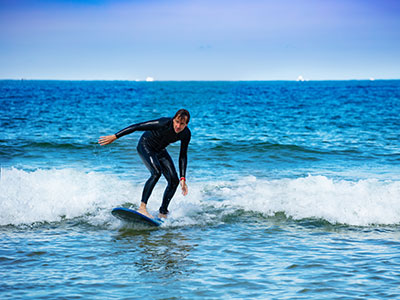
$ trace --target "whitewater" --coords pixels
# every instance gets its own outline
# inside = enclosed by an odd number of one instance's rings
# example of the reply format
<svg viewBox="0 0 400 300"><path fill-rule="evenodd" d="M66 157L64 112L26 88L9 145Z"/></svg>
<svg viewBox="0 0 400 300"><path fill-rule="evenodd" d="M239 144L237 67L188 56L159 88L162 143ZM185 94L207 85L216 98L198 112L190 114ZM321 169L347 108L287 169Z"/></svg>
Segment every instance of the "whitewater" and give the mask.
<svg viewBox="0 0 400 300"><path fill-rule="evenodd" d="M234 213L239 210L256 213L260 213L266 217L271 217L281 212L288 218L299 220L308 218L326 221L330 223L360 226L377 225L396 225L400 223L400 182L371 179L355 181L329 179L324 176L309 176L301 178L266 180L250 176L231 181L191 182L191 196L185 197L178 194L171 205L172 213L166 227L178 222L181 226L206 223L212 215L214 223L222 222L224 215ZM109 213L112 208L124 204L137 209L143 184L120 179L116 176L97 172L87 172L70 169L59 169L27 171L12 168L10 169L1 169L0 187L2 191L0 198L0 225L23 225L41 222L58 222L64 219L83 218L91 224L108 226L117 222ZM148 208L156 213L158 201L162 196L164 186L160 184L155 190Z"/></svg>

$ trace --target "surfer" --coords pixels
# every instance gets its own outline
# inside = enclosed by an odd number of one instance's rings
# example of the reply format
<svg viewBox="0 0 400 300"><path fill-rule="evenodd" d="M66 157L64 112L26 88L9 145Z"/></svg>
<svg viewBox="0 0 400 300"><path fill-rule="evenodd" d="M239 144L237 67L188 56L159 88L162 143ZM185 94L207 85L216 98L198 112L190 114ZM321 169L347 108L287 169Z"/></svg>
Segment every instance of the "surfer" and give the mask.
<svg viewBox="0 0 400 300"><path fill-rule="evenodd" d="M145 131L138 142L137 151L143 162L150 172L152 174L145 184L143 191L139 212L151 218L153 218L148 212L146 206L154 187L162 174L166 178L168 183L164 193L161 206L159 210L159 218L166 218L168 213L168 206L177 189L178 185L180 184L184 197L188 194L188 188L186 182L187 152L188 147L191 137L191 132L187 126L190 119L190 115L188 111L184 109L178 110L173 118L167 118L165 117L145 122L134 124L123 129L115 134L106 136L101 136L98 143L103 146L111 143L123 136L136 131ZM179 179L173 162L165 147L179 140L181 141L179 160L180 179Z"/></svg>

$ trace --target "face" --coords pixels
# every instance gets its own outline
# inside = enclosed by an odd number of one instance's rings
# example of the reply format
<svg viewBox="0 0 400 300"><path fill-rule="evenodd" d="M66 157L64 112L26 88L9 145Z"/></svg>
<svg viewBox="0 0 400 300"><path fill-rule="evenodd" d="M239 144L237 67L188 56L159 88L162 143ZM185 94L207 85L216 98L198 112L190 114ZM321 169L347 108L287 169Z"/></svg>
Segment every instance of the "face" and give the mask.
<svg viewBox="0 0 400 300"><path fill-rule="evenodd" d="M186 119L188 118L184 117L177 116L177 117L173 119L173 123L174 131L177 133L179 133L185 129L187 125Z"/></svg>

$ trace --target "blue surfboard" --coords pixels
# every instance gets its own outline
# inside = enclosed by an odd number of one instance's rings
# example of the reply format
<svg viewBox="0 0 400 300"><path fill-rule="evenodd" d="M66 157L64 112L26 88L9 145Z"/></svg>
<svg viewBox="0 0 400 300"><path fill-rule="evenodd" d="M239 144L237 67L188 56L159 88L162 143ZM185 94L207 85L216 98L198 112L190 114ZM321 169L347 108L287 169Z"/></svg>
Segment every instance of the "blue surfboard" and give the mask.
<svg viewBox="0 0 400 300"><path fill-rule="evenodd" d="M117 207L112 210L112 215L123 221L124 221L132 223L136 223L145 224L153 226L159 226L161 225L163 221L161 219L157 218L150 218L142 214L137 211L130 209L121 207Z"/></svg>

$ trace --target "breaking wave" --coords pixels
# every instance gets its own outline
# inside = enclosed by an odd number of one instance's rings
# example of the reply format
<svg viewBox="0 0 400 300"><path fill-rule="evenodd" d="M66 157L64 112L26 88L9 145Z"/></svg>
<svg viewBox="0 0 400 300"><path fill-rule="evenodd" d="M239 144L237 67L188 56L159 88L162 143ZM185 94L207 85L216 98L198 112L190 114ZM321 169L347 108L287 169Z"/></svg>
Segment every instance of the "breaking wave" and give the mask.
<svg viewBox="0 0 400 300"><path fill-rule="evenodd" d="M243 211L269 217L282 213L296 221L309 218L323 220L333 224L342 224L359 226L378 225L400 225L400 182L374 179L353 181L331 179L324 176L311 176L292 179L287 178L272 180L250 176L236 180L227 181L189 182L190 194L184 198L178 191L170 206L171 215L163 226L206 224L210 222L223 222L225 216L239 211ZM66 219L83 218L92 225L111 224L118 227L119 221L111 216L110 212L113 207L122 205L136 207L139 202L144 182L133 182L113 175L96 172L89 172L73 169L40 169L29 171L13 168L2 168L1 172L0 187L0 226L11 225L31 224L39 222L58 222ZM155 214L160 204L165 182L161 179L149 201L149 211Z"/></svg>

